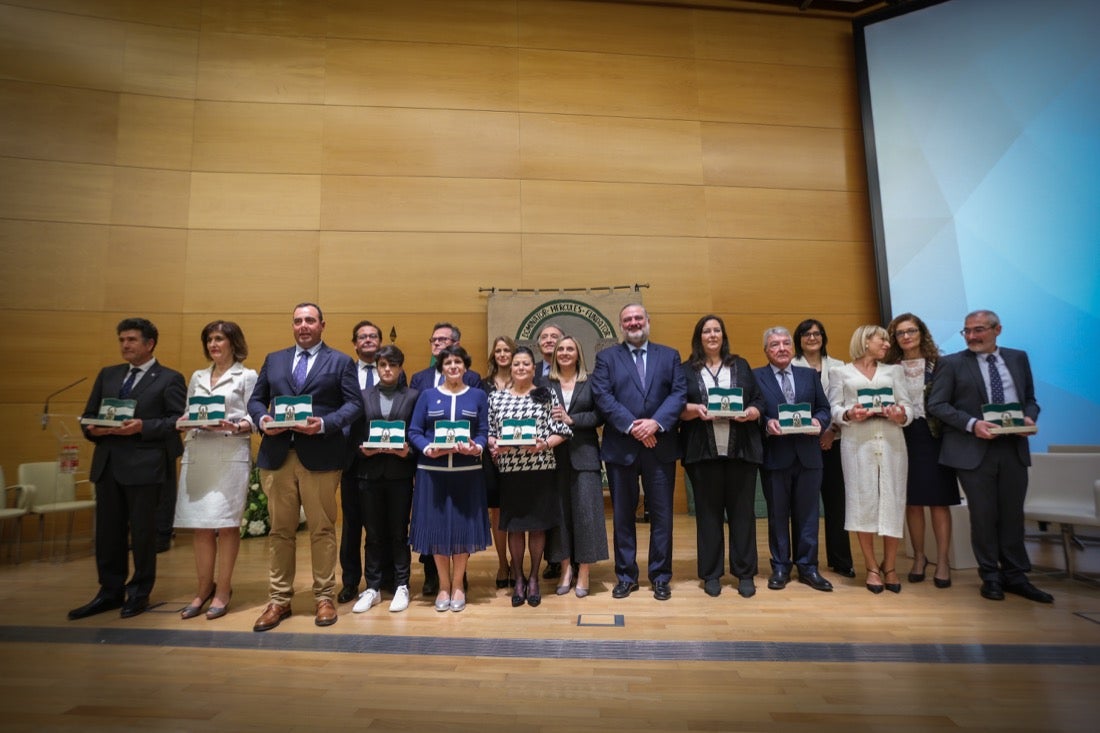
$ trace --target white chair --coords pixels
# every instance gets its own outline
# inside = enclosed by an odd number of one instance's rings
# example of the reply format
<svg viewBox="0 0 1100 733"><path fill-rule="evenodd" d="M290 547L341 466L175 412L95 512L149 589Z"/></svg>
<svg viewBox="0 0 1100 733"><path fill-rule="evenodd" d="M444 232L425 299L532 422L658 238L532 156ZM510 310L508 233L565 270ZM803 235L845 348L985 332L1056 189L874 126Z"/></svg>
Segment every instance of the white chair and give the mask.
<svg viewBox="0 0 1100 733"><path fill-rule="evenodd" d="M64 556L68 557L76 511L93 510L93 535L94 533L94 509L96 505L93 485L88 480L76 481L74 474L60 471L58 461L20 464L19 469L19 483L27 488L29 496L28 512L39 516L39 557L41 558L44 545L44 527L46 515L67 513L69 517ZM77 499L77 484L85 484L90 487L91 499ZM53 555L54 538L51 538L51 559Z"/></svg>
<svg viewBox="0 0 1100 733"><path fill-rule="evenodd" d="M28 513L28 493L25 487L19 484L8 486L6 483L2 466L0 466L0 484L4 489L4 501L0 509L0 545L2 545L4 524L9 520L15 519L15 564L19 563L21 559L21 547L22 517Z"/></svg>
<svg viewBox="0 0 1100 733"><path fill-rule="evenodd" d="M1066 575L1075 579L1096 582L1096 579L1075 573L1071 544L1083 545L1074 533L1077 526L1100 527L1100 453L1039 453L1032 456L1028 490L1024 506L1025 519L1034 521L1060 524Z"/></svg>

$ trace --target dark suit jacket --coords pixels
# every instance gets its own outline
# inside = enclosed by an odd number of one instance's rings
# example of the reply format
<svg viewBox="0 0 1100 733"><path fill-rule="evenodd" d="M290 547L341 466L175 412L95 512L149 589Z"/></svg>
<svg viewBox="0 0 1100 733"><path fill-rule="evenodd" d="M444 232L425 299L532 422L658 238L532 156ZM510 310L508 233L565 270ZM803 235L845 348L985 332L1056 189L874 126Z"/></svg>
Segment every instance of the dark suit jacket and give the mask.
<svg viewBox="0 0 1100 733"><path fill-rule="evenodd" d="M657 435L657 444L654 449L657 459L662 462L673 462L679 458L679 446L676 427L686 400L686 386L678 352L669 347L649 342L647 349L646 384L641 384L630 348L624 343L599 351L590 379L597 408L606 420L600 457L606 462L630 466L645 446L628 433L634 419L653 418L664 428Z"/></svg>
<svg viewBox="0 0 1100 733"><path fill-rule="evenodd" d="M990 443L967 432L967 424L971 418L982 419L981 406L990 402L975 353L967 350L942 358L937 366L927 404L927 412L942 421L944 425L940 459L941 464L964 470L976 468L981 462ZM1014 349L1000 348L999 352L1011 376L1025 415L1037 421L1040 408L1035 398L1033 378L1026 352ZM1001 436L996 439L1014 441L1022 465L1030 466L1029 444L1026 436Z"/></svg>
<svg viewBox="0 0 1100 733"><path fill-rule="evenodd" d="M555 456L561 466L566 454L572 468L579 471L598 471L602 468L599 451L599 440L597 428L604 424L603 417L598 413L592 392L591 379L576 382L570 405L565 405L560 382L553 380L547 380L548 387L554 391L560 404L564 405L567 412L574 422L572 426L572 437L556 449Z"/></svg>
<svg viewBox="0 0 1100 733"><path fill-rule="evenodd" d="M763 468L767 470L778 470L788 468L797 460L806 468L823 468L823 462L818 435L802 434L775 436L765 434ZM815 369L791 365L791 369L796 403L810 403L812 417L818 420L823 431L831 424L830 406L821 384L819 375ZM770 364L753 370L765 402L764 420L778 419L778 406L786 402Z"/></svg>
<svg viewBox="0 0 1100 733"><path fill-rule="evenodd" d="M406 424L406 441L408 442L407 430L410 426L413 411L419 394L415 389L398 387L394 394L390 416L383 415L378 386L361 391L365 416L358 424L362 425L362 431L355 436L354 444L358 447L366 438L371 420L403 420ZM415 452L411 448L408 456L403 458L399 456L386 453L368 457L359 454L358 475L360 479L404 479L411 478L415 475L417 458Z"/></svg>
<svg viewBox="0 0 1100 733"><path fill-rule="evenodd" d="M409 387L420 393L425 392L435 387L437 378L439 373L434 366L421 370L414 374L409 382ZM467 369L462 378L463 383L474 388L480 388L481 382L481 376L475 371Z"/></svg>
<svg viewBox="0 0 1100 733"><path fill-rule="evenodd" d="M697 419L680 422L680 435L684 465L719 458L712 422ZM758 464L763 462L763 445L760 422L739 422L731 420L727 447L727 456ZM733 364L733 386L743 388L743 405L745 409L755 406L761 415L765 415L765 402L749 364L742 357L737 357ZM687 385L687 404L706 404L706 387L701 372L685 362L682 367Z"/></svg>
<svg viewBox="0 0 1100 733"><path fill-rule="evenodd" d="M85 437L95 444L90 475L92 481L98 481L109 467L115 482L125 485L150 485L164 483L169 469L182 453L182 442L174 423L186 412L186 384L181 374L156 362L135 386L129 398L137 400L134 417L142 420L142 433L129 436L89 436L85 428ZM127 363L104 368L99 372L83 413L84 417L96 418L102 398L116 398L131 366Z"/></svg>
<svg viewBox="0 0 1100 733"><path fill-rule="evenodd" d="M270 411L274 396L308 394L312 395L313 413L324 420L324 433L309 435L288 430L276 435L263 435L257 457L257 466L266 469L277 469L283 464L292 445L304 467L312 471L340 470L344 468L347 433L351 425L362 413L362 399L353 360L345 354L322 344L301 391L293 386L292 371L296 347L271 353L265 359L247 408L254 425L260 426L262 416L274 417Z"/></svg>

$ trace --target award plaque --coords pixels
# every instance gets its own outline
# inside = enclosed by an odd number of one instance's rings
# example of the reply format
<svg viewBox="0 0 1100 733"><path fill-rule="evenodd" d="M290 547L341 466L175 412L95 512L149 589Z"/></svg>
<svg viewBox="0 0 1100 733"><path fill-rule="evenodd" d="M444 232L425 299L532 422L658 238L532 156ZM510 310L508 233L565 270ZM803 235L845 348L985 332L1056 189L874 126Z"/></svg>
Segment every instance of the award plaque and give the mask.
<svg viewBox="0 0 1100 733"><path fill-rule="evenodd" d="M811 408L809 403L786 403L778 405L778 417L780 425L780 433L784 435L791 434L816 434L820 433L820 427L813 425Z"/></svg>
<svg viewBox="0 0 1100 733"><path fill-rule="evenodd" d="M80 423L84 425L104 427L119 427L127 420L133 418L137 402L131 399L104 398L101 402L97 416L93 418L80 417Z"/></svg>
<svg viewBox="0 0 1100 733"><path fill-rule="evenodd" d="M312 395L275 396L273 402L274 407L273 414L274 421L268 425L275 428L283 428L307 425L308 418L313 416Z"/></svg>
<svg viewBox="0 0 1100 733"><path fill-rule="evenodd" d="M406 422L400 421L371 420L369 426L367 438L361 445L362 449L401 450L406 447Z"/></svg>
<svg viewBox="0 0 1100 733"><path fill-rule="evenodd" d="M709 415L716 417L743 417L745 413L743 403L743 388L730 388L712 387L707 390L707 411Z"/></svg>
<svg viewBox="0 0 1100 733"><path fill-rule="evenodd" d="M1023 411L1021 403L991 403L982 405L983 420L996 424L990 431L994 435L1011 434L1022 434L1026 435L1035 434L1038 429L1036 425L1029 425L1025 424Z"/></svg>
<svg viewBox="0 0 1100 733"><path fill-rule="evenodd" d="M225 419L225 397L220 395L205 396L192 396L188 401L186 418L177 422L177 427L194 427L215 426Z"/></svg>
<svg viewBox="0 0 1100 733"><path fill-rule="evenodd" d="M437 420L434 424L434 434L432 445L438 447L452 447L461 442L470 442L471 438L470 427L470 422L466 420L449 421L445 420Z"/></svg>
<svg viewBox="0 0 1100 733"><path fill-rule="evenodd" d="M874 414L882 414L884 407L896 404L895 403L892 387L883 387L881 388L863 388L857 390L857 400L859 405Z"/></svg>
<svg viewBox="0 0 1100 733"><path fill-rule="evenodd" d="M500 434L496 443L500 446L534 446L538 440L536 431L537 423L536 418L528 419L506 419L502 420Z"/></svg>

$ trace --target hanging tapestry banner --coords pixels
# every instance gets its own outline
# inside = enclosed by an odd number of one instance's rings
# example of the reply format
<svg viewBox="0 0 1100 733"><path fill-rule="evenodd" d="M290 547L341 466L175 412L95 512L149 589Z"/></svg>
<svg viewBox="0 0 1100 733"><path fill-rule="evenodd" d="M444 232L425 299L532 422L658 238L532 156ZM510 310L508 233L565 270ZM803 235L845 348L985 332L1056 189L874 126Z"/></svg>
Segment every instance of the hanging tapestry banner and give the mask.
<svg viewBox="0 0 1100 733"><path fill-rule="evenodd" d="M564 333L577 339L582 346L587 367L592 368L598 350L619 342L619 314L622 308L631 303L641 303L641 294L632 288L606 289L578 292L523 292L495 291L489 294L487 313L488 325L487 340L490 345L497 336L506 335L512 337L518 344L530 347L538 359L537 336L542 327L551 323L558 326Z"/></svg>

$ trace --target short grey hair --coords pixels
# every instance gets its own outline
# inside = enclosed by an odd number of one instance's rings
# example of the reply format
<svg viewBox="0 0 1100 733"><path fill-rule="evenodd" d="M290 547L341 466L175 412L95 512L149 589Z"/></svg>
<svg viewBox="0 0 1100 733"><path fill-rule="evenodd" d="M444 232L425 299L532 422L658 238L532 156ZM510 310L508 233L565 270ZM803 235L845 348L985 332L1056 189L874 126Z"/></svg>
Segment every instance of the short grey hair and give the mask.
<svg viewBox="0 0 1100 733"><path fill-rule="evenodd" d="M1000 320L998 315L993 311L985 309L981 309L970 312L965 318L964 322L973 318L979 317L984 318L988 321L990 328L995 328L1000 325Z"/></svg>
<svg viewBox="0 0 1100 733"><path fill-rule="evenodd" d="M765 330L763 336L763 346L766 350L769 339L773 336L785 336L791 339L791 334L787 328L780 326L774 326Z"/></svg>

